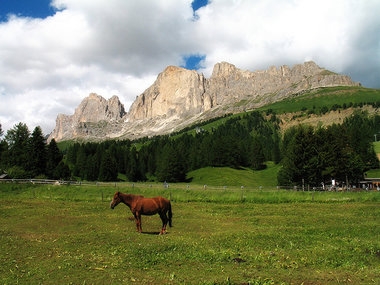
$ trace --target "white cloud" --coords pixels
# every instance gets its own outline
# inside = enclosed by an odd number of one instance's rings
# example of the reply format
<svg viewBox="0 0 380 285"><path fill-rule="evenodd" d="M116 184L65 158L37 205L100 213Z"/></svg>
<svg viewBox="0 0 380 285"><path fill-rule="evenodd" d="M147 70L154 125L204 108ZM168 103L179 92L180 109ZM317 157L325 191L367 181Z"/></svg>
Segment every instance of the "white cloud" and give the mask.
<svg viewBox="0 0 380 285"><path fill-rule="evenodd" d="M184 56L191 54L206 55L201 72L209 76L215 63L226 60L240 68L252 70L265 69L271 65L294 64L313 59L319 65L334 71L352 75L353 79L371 87L380 87L380 20L378 16L380 2L376 0L359 1L335 0L262 0L258 1L240 0L215 0L198 10L196 20L191 7L191 0L146 0L136 1L114 0L54 0L53 5L60 10L53 16L43 19L20 18L13 16L6 22L0 23L0 121L5 131L21 121L31 129L40 124L46 134L53 130L57 113L72 114L81 100L91 92L95 92L107 98L117 94L127 109L136 97L152 84L157 75L168 65L182 65Z"/></svg>

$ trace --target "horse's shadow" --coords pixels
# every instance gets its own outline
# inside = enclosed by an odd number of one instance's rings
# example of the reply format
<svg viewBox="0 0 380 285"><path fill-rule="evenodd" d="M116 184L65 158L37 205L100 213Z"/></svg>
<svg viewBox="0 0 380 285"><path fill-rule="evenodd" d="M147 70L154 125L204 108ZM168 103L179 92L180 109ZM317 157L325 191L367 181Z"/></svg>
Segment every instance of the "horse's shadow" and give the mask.
<svg viewBox="0 0 380 285"><path fill-rule="evenodd" d="M141 234L146 235L150 235L155 236L153 235L158 235L161 233L159 232L151 232L145 231L147 232L142 231ZM166 232L163 234L161 234L165 236L166 235L170 233Z"/></svg>
<svg viewBox="0 0 380 285"><path fill-rule="evenodd" d="M159 235L160 232L158 231L142 231L141 234L150 235Z"/></svg>

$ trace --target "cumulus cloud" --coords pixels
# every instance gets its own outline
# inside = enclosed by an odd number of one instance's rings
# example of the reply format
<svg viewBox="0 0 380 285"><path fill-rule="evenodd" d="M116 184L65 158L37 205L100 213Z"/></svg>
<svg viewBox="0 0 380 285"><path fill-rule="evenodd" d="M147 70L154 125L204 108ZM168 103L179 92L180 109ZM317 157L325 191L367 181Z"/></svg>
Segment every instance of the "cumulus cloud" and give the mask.
<svg viewBox="0 0 380 285"><path fill-rule="evenodd" d="M76 106L91 92L95 92L107 98L117 94L128 110L134 99L153 83L157 75L168 65L184 65L185 60L194 54L202 60L199 71L209 76L215 63L222 61L228 61L243 69L254 70L265 69L272 65L293 65L308 60L313 60L318 64L333 71L350 75L365 86L380 88L380 19L377 14L380 9L380 2L375 0L361 1L331 0L263 0L259 1L237 0L213 0L193 13L191 0L146 0L136 1L114 0L107 1L93 0L54 0L51 4L56 10L55 14L43 19L12 16L0 24L0 99L0 121L5 131L19 122L25 122L31 129L38 125L42 127L45 134L53 130L57 113L72 114Z"/></svg>

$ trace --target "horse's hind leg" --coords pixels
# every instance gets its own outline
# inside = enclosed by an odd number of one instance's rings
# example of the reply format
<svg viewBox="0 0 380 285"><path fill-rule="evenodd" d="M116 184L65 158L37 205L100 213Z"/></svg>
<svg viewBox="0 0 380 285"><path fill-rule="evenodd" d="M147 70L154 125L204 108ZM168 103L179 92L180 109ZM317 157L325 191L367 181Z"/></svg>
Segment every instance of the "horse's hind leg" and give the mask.
<svg viewBox="0 0 380 285"><path fill-rule="evenodd" d="M166 233L166 228L168 221L168 217L167 219L166 213L160 213L160 217L162 221L162 228L160 234L161 235Z"/></svg>

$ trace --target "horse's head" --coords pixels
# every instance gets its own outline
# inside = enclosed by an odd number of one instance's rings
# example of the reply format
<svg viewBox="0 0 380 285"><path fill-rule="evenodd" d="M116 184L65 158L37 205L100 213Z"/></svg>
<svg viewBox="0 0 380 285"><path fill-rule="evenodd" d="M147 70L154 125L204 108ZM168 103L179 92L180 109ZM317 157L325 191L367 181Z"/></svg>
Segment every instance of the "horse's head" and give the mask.
<svg viewBox="0 0 380 285"><path fill-rule="evenodd" d="M115 192L115 193L112 200L110 204L110 208L113 209L114 209L114 207L118 205L121 201L120 194L120 192Z"/></svg>

